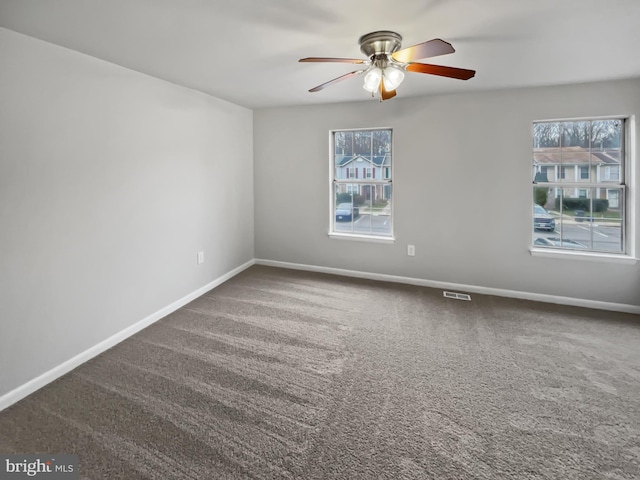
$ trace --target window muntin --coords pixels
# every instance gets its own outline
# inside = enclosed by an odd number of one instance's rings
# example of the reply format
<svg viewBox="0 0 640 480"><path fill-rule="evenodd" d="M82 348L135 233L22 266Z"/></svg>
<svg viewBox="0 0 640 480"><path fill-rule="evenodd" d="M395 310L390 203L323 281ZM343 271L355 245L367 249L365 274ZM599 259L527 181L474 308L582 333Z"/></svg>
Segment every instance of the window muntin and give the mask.
<svg viewBox="0 0 640 480"><path fill-rule="evenodd" d="M537 209L533 221L533 247L625 254L625 212L627 193L624 175L625 168L625 120L621 118L544 122L534 122L533 130L533 204L544 208L544 214ZM554 170L558 175L549 175Z"/></svg>
<svg viewBox="0 0 640 480"><path fill-rule="evenodd" d="M393 238L392 216L392 129L368 129L366 130L340 130L331 132L331 167L332 175L330 232L343 235L366 236L381 238Z"/></svg>

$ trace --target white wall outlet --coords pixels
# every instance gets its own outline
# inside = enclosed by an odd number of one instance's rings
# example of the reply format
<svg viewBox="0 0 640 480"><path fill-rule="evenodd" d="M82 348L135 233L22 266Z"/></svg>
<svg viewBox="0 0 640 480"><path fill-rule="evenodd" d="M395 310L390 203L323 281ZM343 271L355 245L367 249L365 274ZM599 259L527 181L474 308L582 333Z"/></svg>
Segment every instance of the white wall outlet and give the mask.
<svg viewBox="0 0 640 480"><path fill-rule="evenodd" d="M204 252L202 251L198 252L197 253L197 264L203 264L204 262Z"/></svg>
<svg viewBox="0 0 640 480"><path fill-rule="evenodd" d="M415 245L408 245L407 248L407 255L410 256L415 256Z"/></svg>

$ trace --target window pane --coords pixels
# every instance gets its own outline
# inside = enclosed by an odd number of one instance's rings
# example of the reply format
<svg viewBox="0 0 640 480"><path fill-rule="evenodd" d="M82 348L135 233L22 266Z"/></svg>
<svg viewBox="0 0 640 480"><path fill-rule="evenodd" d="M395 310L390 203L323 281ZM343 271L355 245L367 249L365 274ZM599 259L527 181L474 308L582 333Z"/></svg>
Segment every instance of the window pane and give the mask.
<svg viewBox="0 0 640 480"><path fill-rule="evenodd" d="M562 129L561 144L562 148L576 147L589 148L590 142L590 121L577 121L575 122L561 122Z"/></svg>
<svg viewBox="0 0 640 480"><path fill-rule="evenodd" d="M622 121L618 119L614 119L610 120L596 120L592 122L591 133L591 148L594 150L620 150L622 145Z"/></svg>
<svg viewBox="0 0 640 480"><path fill-rule="evenodd" d="M371 156L372 148L372 131L354 131L354 154L364 155Z"/></svg>
<svg viewBox="0 0 640 480"><path fill-rule="evenodd" d="M539 247L559 248L577 250L587 250L614 253L623 253L623 188L594 188L584 189L566 188L558 190L559 195L551 202L547 202L548 209L543 209L539 204L534 206L534 246ZM534 197L534 202L539 199L539 195Z"/></svg>
<svg viewBox="0 0 640 480"><path fill-rule="evenodd" d="M353 163L353 159L352 155L335 154L335 180L343 180L351 178L355 178L355 169Z"/></svg>
<svg viewBox="0 0 640 480"><path fill-rule="evenodd" d="M392 187L388 184L386 185L376 185L374 191L375 195L372 201L371 213L372 217L372 234L391 235L392 220L391 222L391 193Z"/></svg>
<svg viewBox="0 0 640 480"><path fill-rule="evenodd" d="M556 166L561 163L560 148L560 123L546 122L548 123L535 123L533 127L533 167L533 181L537 183L553 182L560 173L556 173Z"/></svg>
<svg viewBox="0 0 640 480"><path fill-rule="evenodd" d="M365 185L361 185L361 195L359 199L361 206L361 217L355 227L355 232L368 235L371 234L371 229L372 225L371 216L372 192L372 184L367 184Z"/></svg>
<svg viewBox="0 0 640 480"><path fill-rule="evenodd" d="M553 214L549 209L549 201L550 197L549 192L550 189L543 187L538 187L534 189L533 208L533 228L534 234L541 232L547 232L551 233L555 232L557 215Z"/></svg>
<svg viewBox="0 0 640 480"><path fill-rule="evenodd" d="M340 131L335 133L334 135L335 155L346 155L350 156L353 155L353 132L347 131Z"/></svg>
<svg viewBox="0 0 640 480"><path fill-rule="evenodd" d="M360 213L358 205L359 193L359 184L336 183L335 188L335 231L340 232L353 232L355 223L359 220Z"/></svg>
<svg viewBox="0 0 640 480"><path fill-rule="evenodd" d="M607 182L621 183L622 176L621 175L621 153L623 152L612 150L606 150L604 151L594 152L594 157L597 157L599 161L598 167L600 170L600 181Z"/></svg>
<svg viewBox="0 0 640 480"><path fill-rule="evenodd" d="M373 132L373 155L382 155L391 153L391 130L377 130Z"/></svg>
<svg viewBox="0 0 640 480"><path fill-rule="evenodd" d="M354 232L369 235L378 235L389 236L391 233L391 185L387 184L366 184L361 186L361 196L360 219L355 222L354 227Z"/></svg>
<svg viewBox="0 0 640 480"><path fill-rule="evenodd" d="M548 148L553 147L558 148L560 145L560 122L546 122L544 123L535 123L533 131L534 135L533 144L534 149L541 148Z"/></svg>

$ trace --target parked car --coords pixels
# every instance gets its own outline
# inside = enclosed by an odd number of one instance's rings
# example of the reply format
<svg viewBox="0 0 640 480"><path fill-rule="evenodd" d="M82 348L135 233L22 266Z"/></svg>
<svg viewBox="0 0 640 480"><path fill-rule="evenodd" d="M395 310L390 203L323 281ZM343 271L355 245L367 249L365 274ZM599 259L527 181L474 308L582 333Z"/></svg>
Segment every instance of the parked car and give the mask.
<svg viewBox="0 0 640 480"><path fill-rule="evenodd" d="M583 210L577 209L579 210L575 210L575 218L576 222L580 222L584 221L589 222L593 222L594 218L590 216L585 216L585 210Z"/></svg>
<svg viewBox="0 0 640 480"><path fill-rule="evenodd" d="M576 241L568 239L562 239L558 237L539 237L534 240L533 245L536 246L559 247L579 249L587 249L587 246Z"/></svg>
<svg viewBox="0 0 640 480"><path fill-rule="evenodd" d="M537 204L533 206L534 220L534 224L533 222L534 229L543 230L554 231L556 226L554 217L549 214L544 208Z"/></svg>
<svg viewBox="0 0 640 480"><path fill-rule="evenodd" d="M359 207L348 203L342 203L336 206L336 221L351 221L359 216Z"/></svg>

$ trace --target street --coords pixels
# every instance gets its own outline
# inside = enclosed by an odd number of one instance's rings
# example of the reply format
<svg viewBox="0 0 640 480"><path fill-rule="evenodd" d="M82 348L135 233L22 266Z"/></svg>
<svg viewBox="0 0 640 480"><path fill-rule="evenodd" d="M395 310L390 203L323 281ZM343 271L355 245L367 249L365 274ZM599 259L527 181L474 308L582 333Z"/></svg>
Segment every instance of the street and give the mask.
<svg viewBox="0 0 640 480"><path fill-rule="evenodd" d="M555 231L551 232L538 230L534 230L534 240L539 237L548 238L561 238L564 240L572 240L577 242L592 250L618 253L622 251L621 232L621 227L619 223L600 224L596 222L593 222L557 221Z"/></svg>
<svg viewBox="0 0 640 480"><path fill-rule="evenodd" d="M357 217L354 222L335 222L335 232L343 232L376 235L391 235L391 218L389 214L378 213L370 214L366 213Z"/></svg>
<svg viewBox="0 0 640 480"><path fill-rule="evenodd" d="M575 220L557 219L555 231L534 230L534 238L545 238L571 240L584 245L585 249L607 252L618 253L622 251L621 228L620 223L576 222ZM353 233L367 235L379 235L383 236L391 234L391 218L389 214L383 213L363 213L356 218L354 222L335 222L335 232Z"/></svg>

